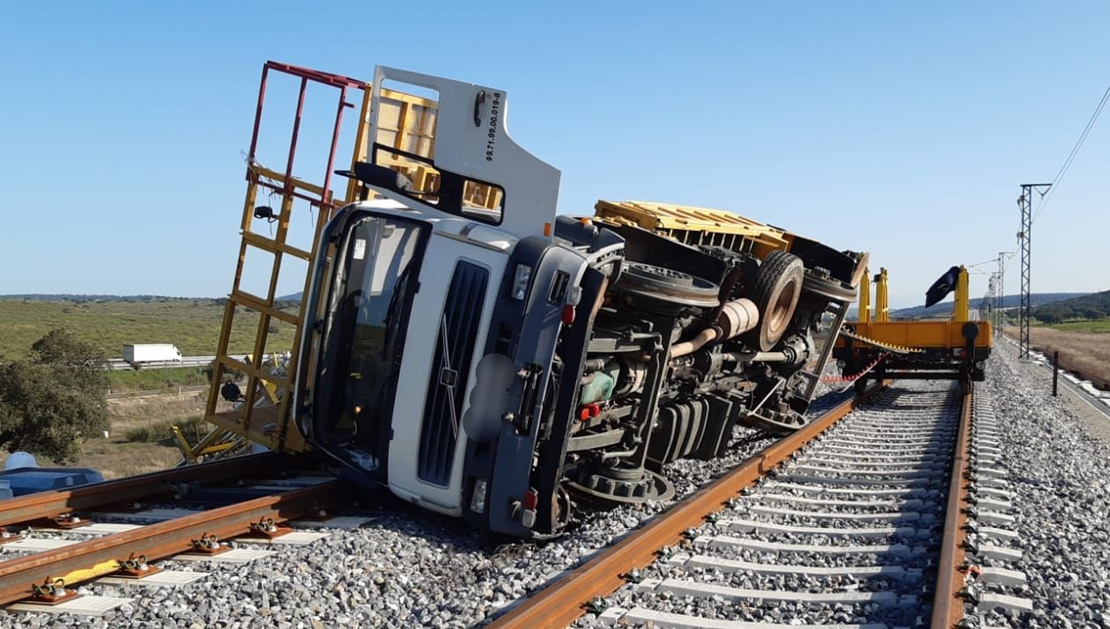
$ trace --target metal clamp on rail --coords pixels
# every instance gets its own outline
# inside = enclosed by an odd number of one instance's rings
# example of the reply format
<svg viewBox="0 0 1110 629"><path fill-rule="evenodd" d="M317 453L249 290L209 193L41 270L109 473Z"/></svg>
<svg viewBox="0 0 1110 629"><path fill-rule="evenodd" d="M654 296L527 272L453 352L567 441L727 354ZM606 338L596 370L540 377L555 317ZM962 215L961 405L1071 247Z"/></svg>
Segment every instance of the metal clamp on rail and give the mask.
<svg viewBox="0 0 1110 629"><path fill-rule="evenodd" d="M25 537L24 532L16 533L5 527L0 527L0 545L21 540Z"/></svg>
<svg viewBox="0 0 1110 629"><path fill-rule="evenodd" d="M273 518L263 518L256 522L250 523L250 535L254 537L259 537L271 540L288 534L294 530L291 527L277 524Z"/></svg>
<svg viewBox="0 0 1110 629"><path fill-rule="evenodd" d="M137 556L133 553L125 560L118 560L119 570L113 576L132 579L141 579L152 575L161 572L162 568L148 564L146 555L141 554Z"/></svg>
<svg viewBox="0 0 1110 629"><path fill-rule="evenodd" d="M49 579L44 580L43 585L32 584L31 588L32 596L27 602L51 606L77 598L80 596L77 592L65 589L65 580L61 578Z"/></svg>
<svg viewBox="0 0 1110 629"><path fill-rule="evenodd" d="M216 555L230 550L230 547L220 542L216 536L205 533L198 539L191 539L192 550L191 553L206 555Z"/></svg>
<svg viewBox="0 0 1110 629"><path fill-rule="evenodd" d="M90 525L91 521L85 520L73 513L65 513L49 519L50 524L56 528L68 530Z"/></svg>

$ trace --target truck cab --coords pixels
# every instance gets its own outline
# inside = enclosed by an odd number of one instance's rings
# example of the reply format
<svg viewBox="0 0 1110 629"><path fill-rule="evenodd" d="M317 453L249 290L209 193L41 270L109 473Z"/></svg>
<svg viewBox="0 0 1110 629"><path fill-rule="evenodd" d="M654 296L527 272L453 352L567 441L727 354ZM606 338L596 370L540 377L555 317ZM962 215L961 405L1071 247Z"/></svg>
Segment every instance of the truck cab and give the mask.
<svg viewBox="0 0 1110 629"><path fill-rule="evenodd" d="M424 508L465 519L482 530L529 538L559 535L571 518L576 495L620 503L669 498L674 489L657 468L683 455L711 458L724 450L737 421L784 433L801 426L819 372L829 356L814 346L812 335L831 306L837 313L834 336L855 293L860 258L766 226L759 234L687 244L610 214L578 217L555 215L560 172L519 147L507 134L507 91L378 66L372 86L369 158L340 173L361 182L361 200L341 208L324 228L308 295L292 415L307 442L338 460L358 481L387 486L392 493ZM390 133L383 90L394 85L436 94L427 145L402 149L379 140Z"/></svg>

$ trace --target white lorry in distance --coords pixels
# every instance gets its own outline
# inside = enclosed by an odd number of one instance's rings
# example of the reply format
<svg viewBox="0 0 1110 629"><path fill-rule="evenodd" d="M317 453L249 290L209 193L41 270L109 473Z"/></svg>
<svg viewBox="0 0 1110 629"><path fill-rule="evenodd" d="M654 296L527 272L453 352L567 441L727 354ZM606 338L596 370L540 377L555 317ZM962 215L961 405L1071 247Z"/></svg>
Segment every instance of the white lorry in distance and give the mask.
<svg viewBox="0 0 1110 629"><path fill-rule="evenodd" d="M124 344L123 349L123 360L134 366L156 363L180 363L184 360L181 352L174 344Z"/></svg>

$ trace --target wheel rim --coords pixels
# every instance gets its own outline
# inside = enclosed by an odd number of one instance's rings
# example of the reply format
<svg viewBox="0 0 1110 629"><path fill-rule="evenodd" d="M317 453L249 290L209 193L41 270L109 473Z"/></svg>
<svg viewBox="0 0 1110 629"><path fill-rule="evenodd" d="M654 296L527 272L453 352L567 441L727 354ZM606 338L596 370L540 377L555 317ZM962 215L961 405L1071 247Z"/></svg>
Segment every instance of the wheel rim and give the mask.
<svg viewBox="0 0 1110 629"><path fill-rule="evenodd" d="M767 331L769 340L774 337L774 342L781 338L795 311L798 293L796 281L792 280L783 285L773 301L768 319Z"/></svg>
<svg viewBox="0 0 1110 629"><path fill-rule="evenodd" d="M857 296L857 290L841 282L816 276L807 270L803 283L803 290L809 293L834 301L853 301Z"/></svg>
<svg viewBox="0 0 1110 629"><path fill-rule="evenodd" d="M639 262L631 262L627 266L618 283L621 288L628 292L671 304L704 308L713 308L719 305L719 288L716 284L686 273Z"/></svg>

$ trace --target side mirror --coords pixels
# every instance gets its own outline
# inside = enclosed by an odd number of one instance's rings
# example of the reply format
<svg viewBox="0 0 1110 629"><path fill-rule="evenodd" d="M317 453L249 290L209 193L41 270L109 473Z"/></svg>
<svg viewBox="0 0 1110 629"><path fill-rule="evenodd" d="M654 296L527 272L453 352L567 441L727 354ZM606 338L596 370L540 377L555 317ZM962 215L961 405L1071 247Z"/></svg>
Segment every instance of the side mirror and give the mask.
<svg viewBox="0 0 1110 629"><path fill-rule="evenodd" d="M378 187L398 192L414 192L411 181L398 171L379 165L366 162L357 162L352 170L338 170L334 172L338 175L355 179L367 185Z"/></svg>

